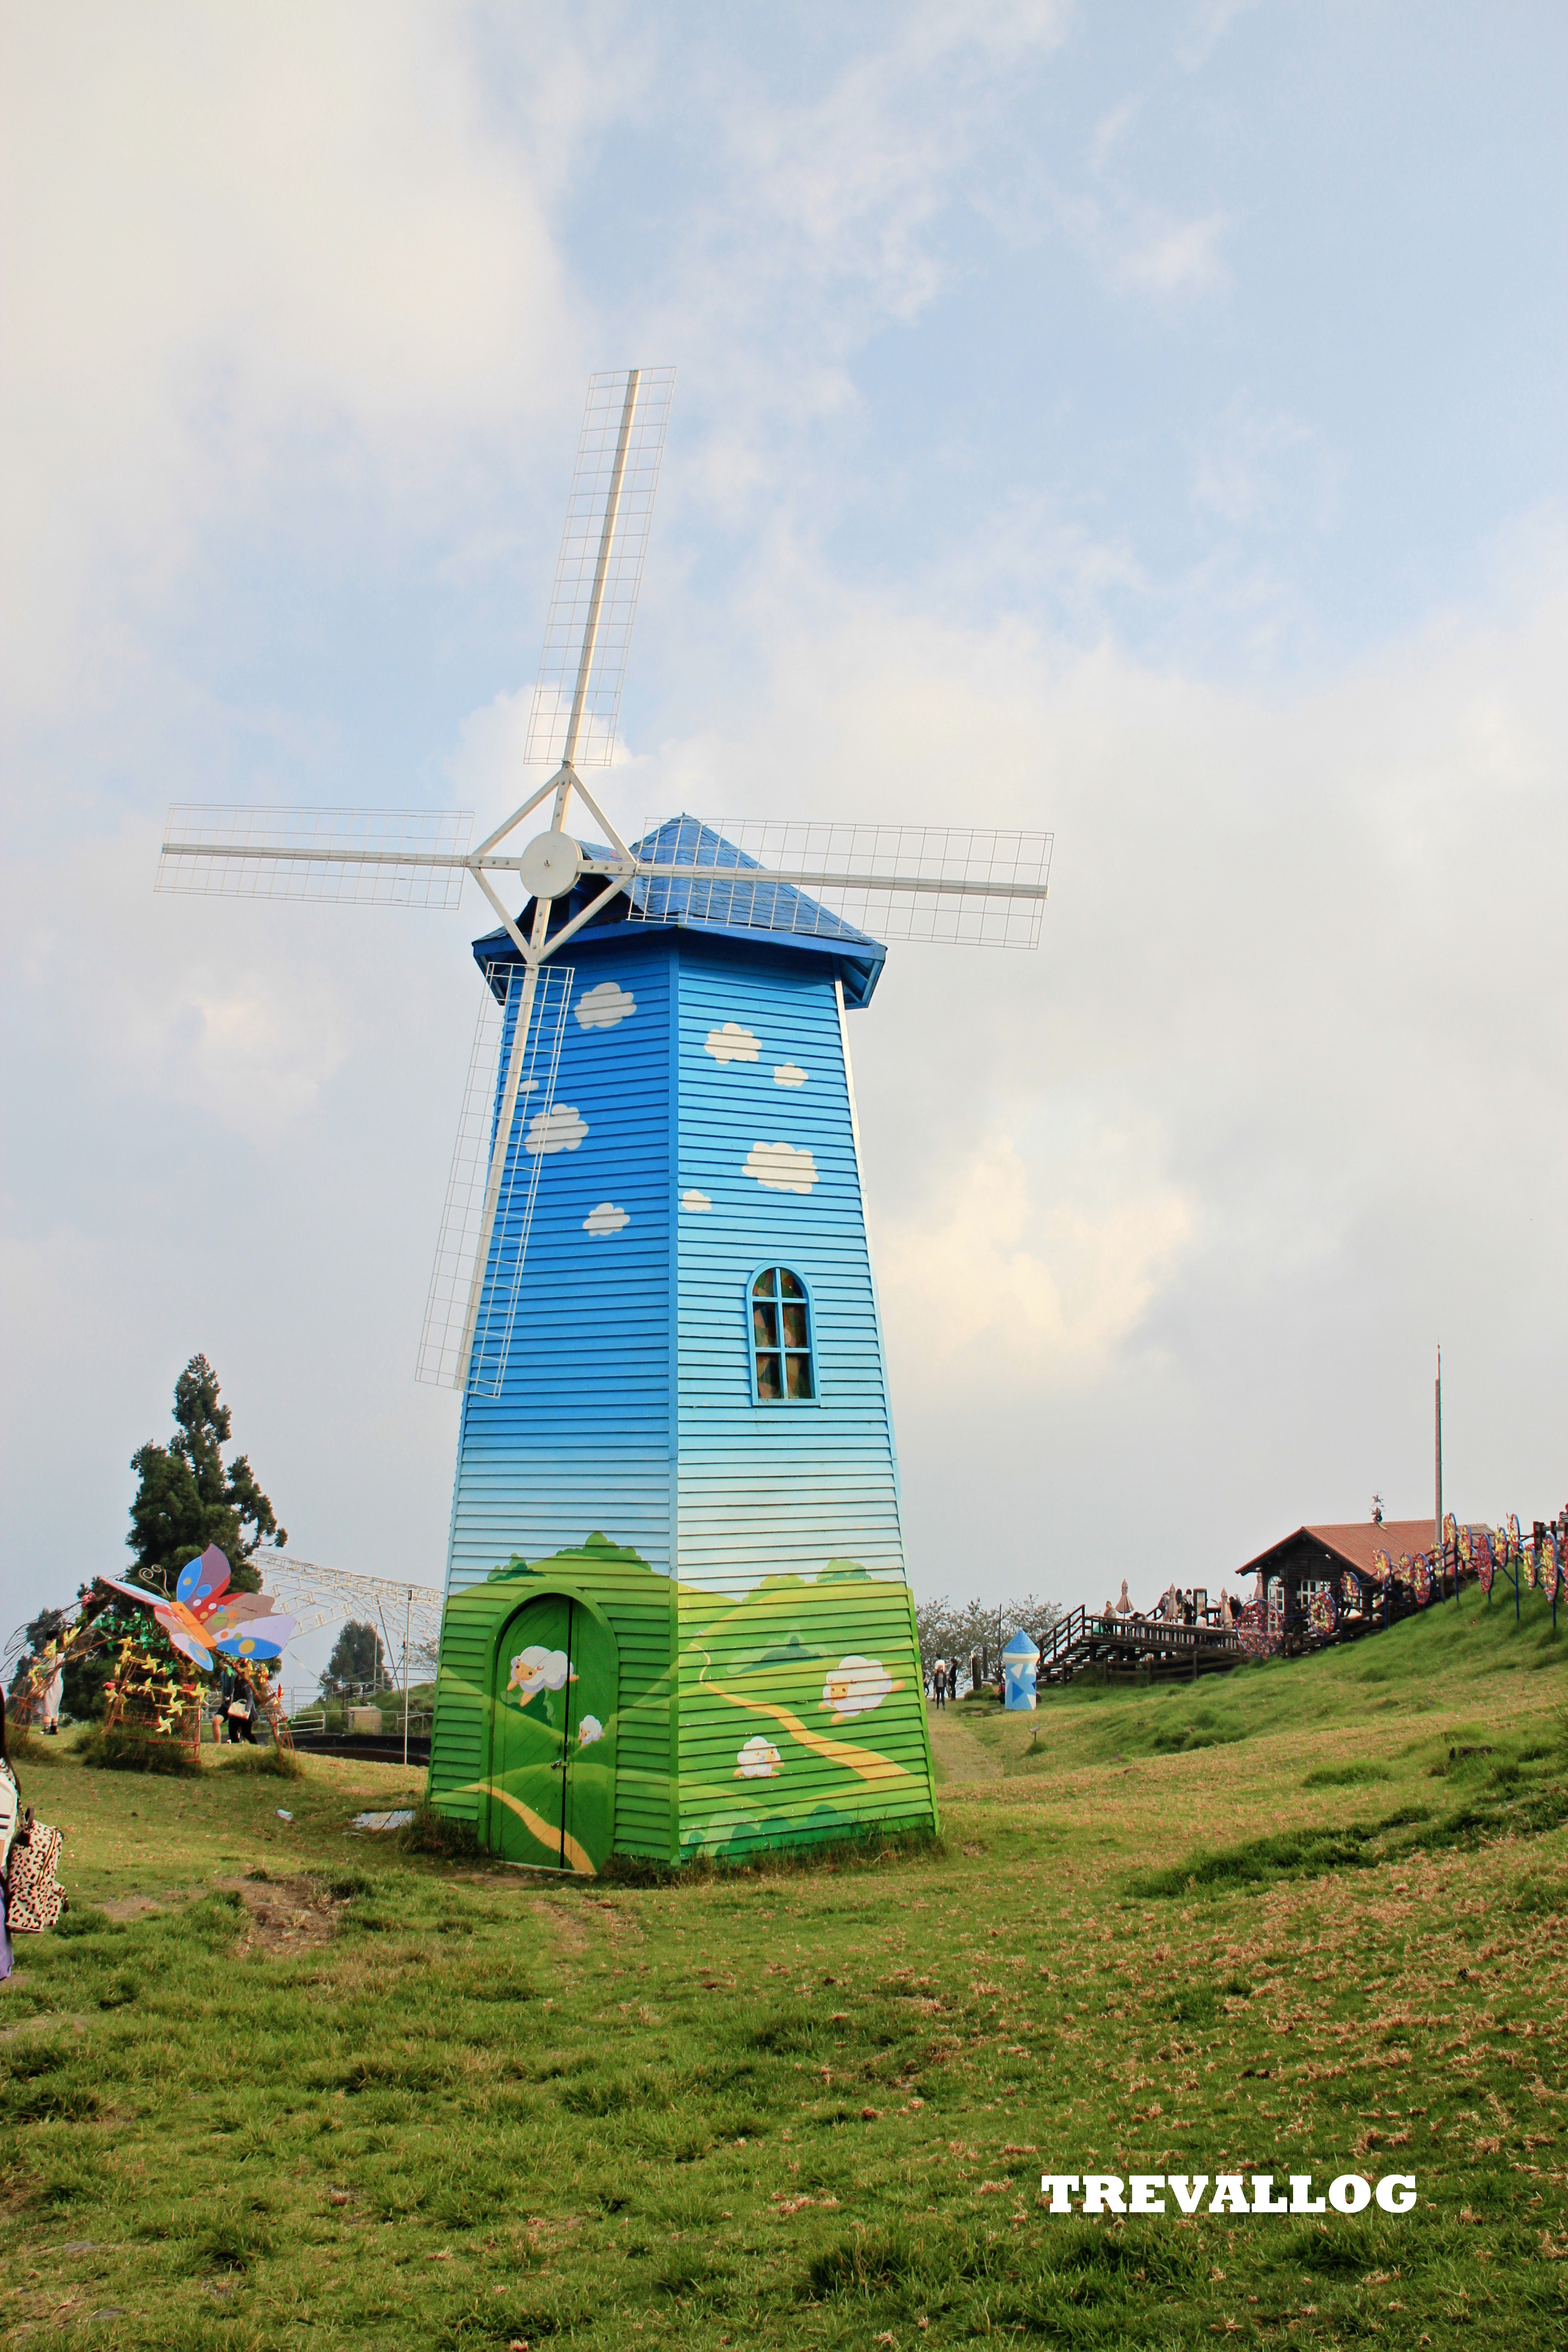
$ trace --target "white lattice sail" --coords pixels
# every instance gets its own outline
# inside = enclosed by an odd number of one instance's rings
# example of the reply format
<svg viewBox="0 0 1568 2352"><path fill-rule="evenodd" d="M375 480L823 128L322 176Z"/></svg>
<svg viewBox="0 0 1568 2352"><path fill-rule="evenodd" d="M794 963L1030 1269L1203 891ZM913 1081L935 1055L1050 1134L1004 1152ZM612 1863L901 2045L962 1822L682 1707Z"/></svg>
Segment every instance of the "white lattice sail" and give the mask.
<svg viewBox="0 0 1568 2352"><path fill-rule="evenodd" d="M556 1075L574 971L549 962L533 976L522 963L500 961L488 965L415 1373L425 1383L499 1395L510 1352L525 1255L540 1178L541 1156L520 1148L519 1129L552 1108ZM507 1138L500 1137L500 1121L510 1068L510 1045L521 1018L528 1018ZM491 1231L503 1237L492 1277L484 1263ZM494 1169L498 1150L504 1153L500 1171Z"/></svg>
<svg viewBox="0 0 1568 2352"><path fill-rule="evenodd" d="M178 894L452 909L460 903L474 813L458 810L400 811L183 804L171 806L155 882L157 891Z"/></svg>
<svg viewBox="0 0 1568 2352"><path fill-rule="evenodd" d="M633 847L638 874L627 891L632 919L831 936L852 931L883 941L898 940L1032 949L1038 945L1054 836L1042 833L808 820L741 820L713 824L684 816L647 829Z"/></svg>
<svg viewBox="0 0 1568 2352"><path fill-rule="evenodd" d="M592 377L524 753L527 762L606 765L611 758L675 378L674 368L621 370Z"/></svg>

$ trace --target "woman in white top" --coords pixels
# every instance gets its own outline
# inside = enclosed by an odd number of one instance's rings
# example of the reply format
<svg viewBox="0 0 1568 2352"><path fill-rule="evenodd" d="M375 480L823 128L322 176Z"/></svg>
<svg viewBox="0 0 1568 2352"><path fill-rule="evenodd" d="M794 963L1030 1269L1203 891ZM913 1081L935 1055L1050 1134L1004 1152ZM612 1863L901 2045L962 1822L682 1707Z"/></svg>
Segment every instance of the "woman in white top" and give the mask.
<svg viewBox="0 0 1568 2352"><path fill-rule="evenodd" d="M26 1839L31 1826L24 1822L18 1784L8 1758L4 1693L0 1689L0 1980L9 1977L14 1961L6 1916L8 1908L7 1874L12 1849L19 1833Z"/></svg>

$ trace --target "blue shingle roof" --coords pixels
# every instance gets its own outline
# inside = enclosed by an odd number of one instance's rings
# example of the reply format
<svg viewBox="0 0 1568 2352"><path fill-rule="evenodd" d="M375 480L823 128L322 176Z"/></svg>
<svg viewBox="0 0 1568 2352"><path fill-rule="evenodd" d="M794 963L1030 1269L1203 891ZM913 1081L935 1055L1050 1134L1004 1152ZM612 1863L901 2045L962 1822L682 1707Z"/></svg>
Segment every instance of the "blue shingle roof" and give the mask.
<svg viewBox="0 0 1568 2352"><path fill-rule="evenodd" d="M770 880L763 866L697 817L684 814L663 824L630 846L641 861L712 868L713 879L659 877L637 880L575 937L585 940L604 928L629 920L676 926L736 940L832 958L850 1008L868 1003L886 960L887 947L835 915L795 886ZM552 929L571 919L603 887L599 877L589 876L557 908ZM474 941L474 953L481 966L513 951L503 929ZM583 842L585 854L596 859L612 854L599 845ZM531 900L519 919L522 929L531 920Z"/></svg>

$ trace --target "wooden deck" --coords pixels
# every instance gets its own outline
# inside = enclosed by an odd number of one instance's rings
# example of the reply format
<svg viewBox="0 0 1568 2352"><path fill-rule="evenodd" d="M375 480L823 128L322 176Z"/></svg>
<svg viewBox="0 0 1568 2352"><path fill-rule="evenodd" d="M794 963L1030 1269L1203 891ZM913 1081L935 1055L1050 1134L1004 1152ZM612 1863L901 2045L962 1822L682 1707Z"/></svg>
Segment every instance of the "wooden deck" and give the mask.
<svg viewBox="0 0 1568 2352"><path fill-rule="evenodd" d="M1229 1670L1246 1655L1237 1632L1209 1623L1187 1624L1092 1612L1079 1607L1058 1622L1043 1647L1037 1673L1037 1684L1061 1683L1091 1667L1117 1676L1142 1673L1157 1679L1194 1679L1199 1674Z"/></svg>

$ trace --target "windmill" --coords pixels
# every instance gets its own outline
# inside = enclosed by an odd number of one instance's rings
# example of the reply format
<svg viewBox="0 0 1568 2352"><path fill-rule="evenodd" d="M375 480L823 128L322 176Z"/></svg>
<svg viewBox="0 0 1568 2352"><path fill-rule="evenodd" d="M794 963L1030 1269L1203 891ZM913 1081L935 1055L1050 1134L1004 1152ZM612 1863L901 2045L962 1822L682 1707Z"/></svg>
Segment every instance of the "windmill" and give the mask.
<svg viewBox="0 0 1568 2352"><path fill-rule="evenodd" d="M846 1013L869 1003L891 938L1036 947L1047 888L1050 835L839 822L708 824L684 814L623 839L582 774L609 762L671 395L673 370L632 370L592 380L524 757L552 772L476 848L461 814L173 808L157 886L236 896L454 908L470 874L500 920L473 949L487 982L416 1370L464 1396L432 1751L431 1798L516 1860L594 1870L614 1851L665 1859L838 1836L867 1822L935 1822L879 1324L866 1237Z"/></svg>

